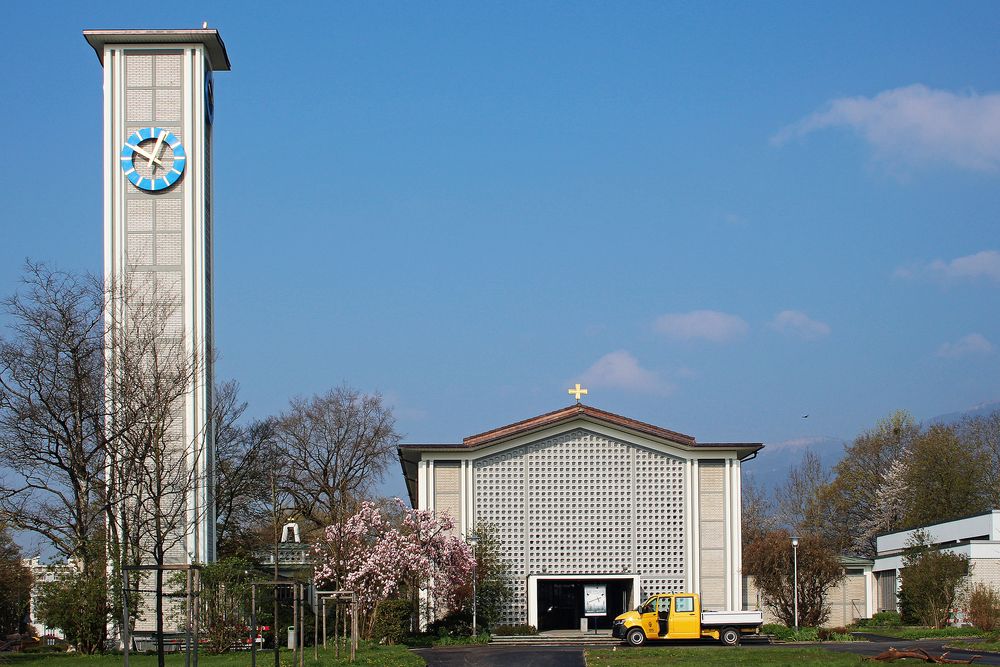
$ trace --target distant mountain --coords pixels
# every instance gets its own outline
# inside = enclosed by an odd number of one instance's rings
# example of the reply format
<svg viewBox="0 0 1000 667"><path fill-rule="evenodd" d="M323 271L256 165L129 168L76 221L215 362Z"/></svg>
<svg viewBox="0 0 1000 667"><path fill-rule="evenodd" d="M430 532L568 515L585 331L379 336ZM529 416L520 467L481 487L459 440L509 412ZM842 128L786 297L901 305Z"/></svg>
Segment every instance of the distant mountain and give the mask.
<svg viewBox="0 0 1000 667"><path fill-rule="evenodd" d="M948 413L934 417L926 421L927 424L949 424L961 421L965 418L984 416L989 415L1000 410L1000 401L984 402L965 411Z"/></svg>
<svg viewBox="0 0 1000 667"><path fill-rule="evenodd" d="M770 494L785 482L790 468L799 464L807 451L812 451L819 455L825 468L831 469L839 462L849 441L831 436L814 436L794 439L776 443L766 443L765 447L755 459L748 462L742 467L743 477ZM986 416L1000 410L1000 401L984 402L964 411L943 414L923 421L923 425L956 423L967 417Z"/></svg>
<svg viewBox="0 0 1000 667"><path fill-rule="evenodd" d="M744 477L752 480L752 483L769 493L785 482L790 468L799 464L807 451L811 451L819 456L824 468L830 469L843 457L845 441L831 436L814 436L794 439L776 443L767 443L755 459L746 463L741 467Z"/></svg>

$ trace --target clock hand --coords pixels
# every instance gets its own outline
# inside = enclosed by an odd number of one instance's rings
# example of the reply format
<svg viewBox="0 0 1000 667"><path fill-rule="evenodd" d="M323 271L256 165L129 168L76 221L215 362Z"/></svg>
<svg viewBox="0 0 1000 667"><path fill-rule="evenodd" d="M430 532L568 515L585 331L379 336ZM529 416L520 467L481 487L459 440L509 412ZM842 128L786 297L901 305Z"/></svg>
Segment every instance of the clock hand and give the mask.
<svg viewBox="0 0 1000 667"><path fill-rule="evenodd" d="M151 174L155 176L155 170L154 159L162 168L163 163L159 161L159 153L161 149L166 131L161 129L161 131L157 139L155 146L149 159L150 159Z"/></svg>
<svg viewBox="0 0 1000 667"><path fill-rule="evenodd" d="M126 143L126 146L130 148L142 156L147 158L151 162L155 162L162 166L164 165L160 160L154 157L154 155L138 147L138 146Z"/></svg>

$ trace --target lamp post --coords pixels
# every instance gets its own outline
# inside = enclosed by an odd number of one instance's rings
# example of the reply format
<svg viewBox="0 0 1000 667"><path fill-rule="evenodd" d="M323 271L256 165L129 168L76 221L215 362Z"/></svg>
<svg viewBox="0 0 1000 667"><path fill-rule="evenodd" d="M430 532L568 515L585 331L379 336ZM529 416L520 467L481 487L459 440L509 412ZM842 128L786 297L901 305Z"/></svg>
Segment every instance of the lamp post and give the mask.
<svg viewBox="0 0 1000 667"><path fill-rule="evenodd" d="M799 542L799 538L794 536L791 538L791 542L793 549L793 598L794 620L794 626L797 633L798 630L799 623L798 614L797 576L797 549Z"/></svg>
<svg viewBox="0 0 1000 667"><path fill-rule="evenodd" d="M476 547L478 543L478 536L474 534L470 534L467 540L473 551L473 571L472 575L473 593L472 625L473 637L478 636L477 627L477 556Z"/></svg>

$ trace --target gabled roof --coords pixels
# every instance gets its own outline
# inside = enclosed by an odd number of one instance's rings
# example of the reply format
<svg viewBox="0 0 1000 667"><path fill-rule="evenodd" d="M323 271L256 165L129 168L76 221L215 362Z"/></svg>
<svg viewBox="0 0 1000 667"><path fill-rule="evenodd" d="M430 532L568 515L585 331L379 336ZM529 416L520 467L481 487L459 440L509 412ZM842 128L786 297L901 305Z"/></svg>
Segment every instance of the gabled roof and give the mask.
<svg viewBox="0 0 1000 667"><path fill-rule="evenodd" d="M605 425L654 439L668 442L681 449L691 451L736 450L738 458L742 460L753 455L763 447L763 443L698 443L694 437L579 403L567 407L464 438L461 443L449 444L401 444L398 449L402 469L412 504L416 495L416 469L423 452L459 452L479 449L505 442L566 423L582 420L599 425Z"/></svg>
<svg viewBox="0 0 1000 667"><path fill-rule="evenodd" d="M688 445L696 445L694 437L595 408L581 403L577 403L561 409L478 434L466 437L462 444L467 447L475 447L502 441L536 430L558 424L584 415L596 421L606 423Z"/></svg>

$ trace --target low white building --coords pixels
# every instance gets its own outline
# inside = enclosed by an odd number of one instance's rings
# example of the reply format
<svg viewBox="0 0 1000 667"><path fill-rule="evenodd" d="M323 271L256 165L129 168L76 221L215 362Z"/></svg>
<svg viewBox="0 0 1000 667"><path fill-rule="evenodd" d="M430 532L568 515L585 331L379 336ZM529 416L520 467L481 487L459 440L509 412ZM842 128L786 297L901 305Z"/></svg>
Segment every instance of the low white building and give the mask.
<svg viewBox="0 0 1000 667"><path fill-rule="evenodd" d="M826 593L826 602L831 613L824 625L828 627L847 627L862 618L870 618L875 611L877 593L872 560L848 556L844 556L839 560L844 570L844 578ZM744 583L744 593L743 608L747 610L762 610L765 623L780 623L773 613L763 605L761 594L754 584L753 577L747 576Z"/></svg>
<svg viewBox="0 0 1000 667"><path fill-rule="evenodd" d="M966 556L969 560L969 573L966 580L968 584L983 582L1000 588L1000 510L993 510L976 515L878 536L876 544L877 554L873 569L877 582L877 611L898 610L899 571L903 568L903 553L918 530L926 531L932 544L941 550Z"/></svg>

